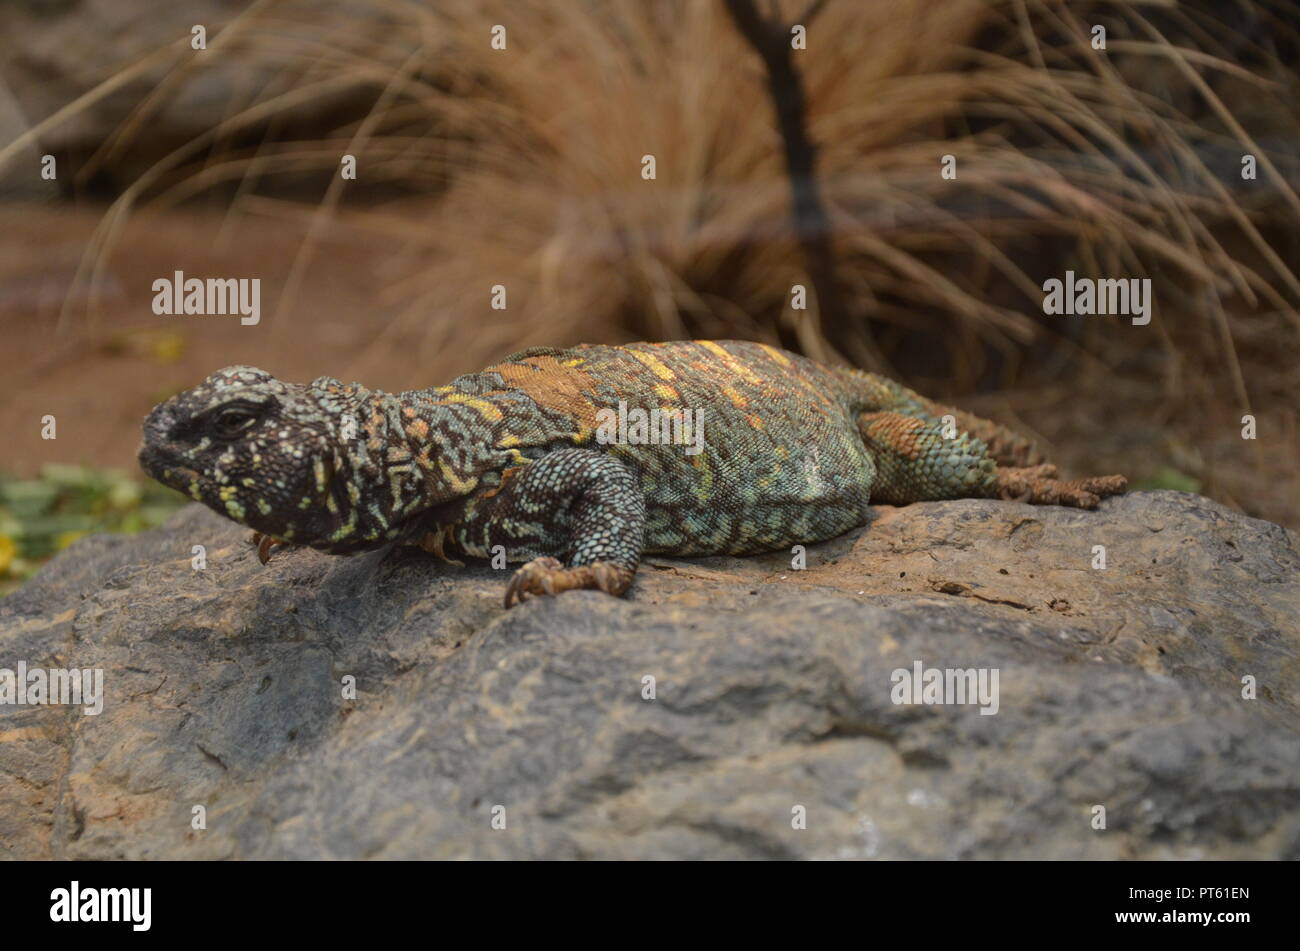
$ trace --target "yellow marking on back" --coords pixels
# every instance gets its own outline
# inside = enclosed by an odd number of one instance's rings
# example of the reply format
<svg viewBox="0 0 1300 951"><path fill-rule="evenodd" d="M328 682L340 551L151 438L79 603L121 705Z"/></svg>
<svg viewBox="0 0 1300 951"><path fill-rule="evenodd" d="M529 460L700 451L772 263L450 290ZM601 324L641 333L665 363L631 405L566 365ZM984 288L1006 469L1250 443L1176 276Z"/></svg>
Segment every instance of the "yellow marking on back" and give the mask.
<svg viewBox="0 0 1300 951"><path fill-rule="evenodd" d="M468 406L476 410L489 422L497 422L503 418L503 413L499 408L490 402L481 398L459 393L448 394L443 400L438 401L437 405L460 404Z"/></svg>
<svg viewBox="0 0 1300 951"><path fill-rule="evenodd" d="M780 350L767 344L758 345L774 360L784 367L790 367L792 364L788 356Z"/></svg>
<svg viewBox="0 0 1300 951"><path fill-rule="evenodd" d="M656 357L648 353L636 350L629 349L625 351L652 371L655 375L664 380L675 380L675 375L669 367Z"/></svg>
<svg viewBox="0 0 1300 951"><path fill-rule="evenodd" d="M743 362L717 343L713 341L698 341L699 345L718 357L728 370L741 379L750 384L755 385L763 384L764 380L762 376L756 373L748 367Z"/></svg>

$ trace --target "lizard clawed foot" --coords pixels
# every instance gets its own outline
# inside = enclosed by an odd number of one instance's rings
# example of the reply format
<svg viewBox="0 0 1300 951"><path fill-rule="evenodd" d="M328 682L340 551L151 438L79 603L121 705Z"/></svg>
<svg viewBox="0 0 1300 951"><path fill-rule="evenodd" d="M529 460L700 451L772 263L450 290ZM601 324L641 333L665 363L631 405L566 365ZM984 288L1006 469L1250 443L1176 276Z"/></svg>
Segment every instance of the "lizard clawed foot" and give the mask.
<svg viewBox="0 0 1300 951"><path fill-rule="evenodd" d="M262 565L267 565L274 550L294 547L293 545L260 532L254 531L252 538L252 543L256 548L259 561Z"/></svg>
<svg viewBox="0 0 1300 951"><path fill-rule="evenodd" d="M505 606L508 610L514 603L521 603L531 595L556 595L564 591L579 589L598 589L615 596L621 595L631 584L633 573L610 562L598 561L588 565L566 568L556 558L540 556L525 564L514 573L505 593Z"/></svg>
<svg viewBox="0 0 1300 951"><path fill-rule="evenodd" d="M1127 479L1121 475L1088 478L1063 482L1055 478L1055 467L1048 465L1026 468L997 468L995 487L999 498L1036 504L1056 504L1094 510L1102 498L1123 493L1127 487Z"/></svg>

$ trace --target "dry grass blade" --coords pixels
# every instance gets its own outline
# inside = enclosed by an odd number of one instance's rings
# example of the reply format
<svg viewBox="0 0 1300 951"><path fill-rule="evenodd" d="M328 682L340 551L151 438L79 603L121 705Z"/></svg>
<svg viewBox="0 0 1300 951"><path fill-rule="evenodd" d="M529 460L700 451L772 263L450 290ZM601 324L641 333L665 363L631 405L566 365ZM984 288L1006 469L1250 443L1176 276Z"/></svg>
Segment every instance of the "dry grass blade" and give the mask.
<svg viewBox="0 0 1300 951"><path fill-rule="evenodd" d="M1280 389L1300 401L1300 384L1269 362L1300 350L1300 277L1284 236L1300 209L1294 187L1297 157L1265 146L1297 141L1294 74L1274 51L1297 38L1283 15L1292 4L1246 3L1261 32L1233 37L1208 4L1025 0L899 0L889 3L776 3L773 15L788 23L809 14L808 49L799 56L841 285L851 291L861 327L843 353L942 380L952 390L1040 382L1065 365L1092 376L1120 365L1158 376L1176 400L1245 408ZM317 174L322 190L274 325L292 327L295 288L347 190L339 177L322 177L344 152L360 153L368 182L421 200L418 226L396 205L390 231L409 236L406 273L392 279L387 299L410 304L378 332L361 362L426 361L449 344L457 322L489 320L464 360L492 359L505 348L591 336L756 336L830 355L811 314L789 309L791 285L805 283L772 112L758 64L718 2L679 0L555 4L517 0L359 0L349 3L258 2L220 34L221 49L267 77L263 87L205 136L171 155L118 198L90 254L100 261L125 213L237 181L240 208L267 175ZM1067 268L1156 281L1163 319L1149 334L1111 334L1096 321L1080 329L1042 320L1041 282ZM276 138L277 123L296 110L348 92L365 104L331 134L308 141ZM99 158L108 163L123 152L186 73L177 71L147 98ZM1225 159L1246 151L1256 156L1264 178L1252 188L1234 180ZM487 312L488 288L509 283L509 311ZM1269 352L1255 344L1261 324L1282 335ZM937 174L945 153L959 160L956 183ZM494 24L508 26L507 49L492 48ZM1250 122L1229 107L1244 94L1253 105ZM655 182L639 175L646 154L658 159ZM1090 43L1097 23L1108 28L1106 51ZM1251 127L1262 115L1268 139Z"/></svg>

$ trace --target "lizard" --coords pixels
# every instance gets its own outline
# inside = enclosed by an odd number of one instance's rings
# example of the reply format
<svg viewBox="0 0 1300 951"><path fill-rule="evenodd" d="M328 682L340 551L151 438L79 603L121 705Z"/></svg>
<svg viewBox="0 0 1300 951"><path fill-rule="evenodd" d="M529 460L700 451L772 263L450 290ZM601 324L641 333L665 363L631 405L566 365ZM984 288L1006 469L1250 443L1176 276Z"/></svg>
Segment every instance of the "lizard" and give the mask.
<svg viewBox="0 0 1300 951"><path fill-rule="evenodd" d="M287 383L253 366L231 366L156 406L144 421L139 463L150 476L254 531L253 540L263 565L279 548L303 546L342 556L395 544L415 545L458 565L455 554L486 558L501 552L518 567L505 589L506 608L534 596L588 588L622 596L631 585L642 555L746 555L826 540L867 523L869 505L967 498L997 498L1089 508L1127 488L1123 475L1064 481L1028 440L1003 426L928 399L883 375L821 364L767 344L741 341L684 341L527 349L443 386L391 394L324 376L308 384Z"/></svg>

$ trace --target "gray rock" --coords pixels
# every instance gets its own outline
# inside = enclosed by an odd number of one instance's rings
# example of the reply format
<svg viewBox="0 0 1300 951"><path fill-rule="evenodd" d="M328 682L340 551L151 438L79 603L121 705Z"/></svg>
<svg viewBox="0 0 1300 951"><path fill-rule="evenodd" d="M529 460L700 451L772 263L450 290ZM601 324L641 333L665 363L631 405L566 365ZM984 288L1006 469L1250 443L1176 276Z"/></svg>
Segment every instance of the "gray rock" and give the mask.
<svg viewBox="0 0 1300 951"><path fill-rule="evenodd" d="M99 717L68 708L0 706L0 815L0 840L8 856L34 858L1300 858L1300 547L1294 534L1195 496L1157 491L1108 500L1098 512L971 500L876 509L872 526L808 551L808 569L791 571L789 554L646 563L627 601L582 591L501 609L506 572L446 566L417 550L379 552L343 559L295 549L259 566L246 532L195 505L157 531L132 538L88 537L0 604L0 663L104 668L107 699ZM998 713L982 716L975 706L894 704L890 674L922 666L999 670ZM206 570L190 567L194 544L207 547ZM207 829L191 828L193 806L205 806ZM356 677L357 699L344 700L341 678ZM1093 569L1093 545L1105 545L1107 568ZM642 699L643 677L655 677L655 700ZM1256 680L1257 699L1243 699L1244 676ZM1105 807L1106 829L1093 829L1094 807ZM505 829L493 829L494 807L504 807ZM802 806L807 828L791 827Z"/></svg>

